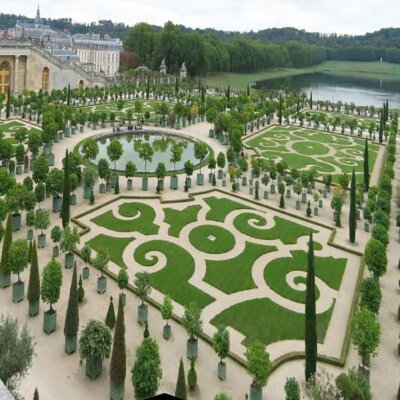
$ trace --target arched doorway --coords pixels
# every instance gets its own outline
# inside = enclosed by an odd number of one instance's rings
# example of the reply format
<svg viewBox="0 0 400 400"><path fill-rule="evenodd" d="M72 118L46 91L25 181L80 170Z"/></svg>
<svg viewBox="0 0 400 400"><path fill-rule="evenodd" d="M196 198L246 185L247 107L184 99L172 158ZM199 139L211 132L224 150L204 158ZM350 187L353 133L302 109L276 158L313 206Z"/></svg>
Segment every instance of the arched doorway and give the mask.
<svg viewBox="0 0 400 400"><path fill-rule="evenodd" d="M4 93L7 94L8 90L11 80L11 71L10 64L7 62L2 62L0 65L0 93Z"/></svg>
<svg viewBox="0 0 400 400"><path fill-rule="evenodd" d="M48 91L49 89L49 68L45 67L42 72L42 90L44 91Z"/></svg>
<svg viewBox="0 0 400 400"><path fill-rule="evenodd" d="M84 82L85 81L81 80L79 82L79 89L84 89Z"/></svg>

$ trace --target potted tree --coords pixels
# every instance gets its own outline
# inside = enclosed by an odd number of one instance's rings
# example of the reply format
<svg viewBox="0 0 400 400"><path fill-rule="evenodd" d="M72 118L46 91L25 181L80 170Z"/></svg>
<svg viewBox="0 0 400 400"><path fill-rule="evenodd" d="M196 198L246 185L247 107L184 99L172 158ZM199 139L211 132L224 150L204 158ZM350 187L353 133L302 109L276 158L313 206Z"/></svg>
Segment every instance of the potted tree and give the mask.
<svg viewBox="0 0 400 400"><path fill-rule="evenodd" d="M57 168L53 168L47 176L46 181L46 185L49 191L53 195L53 199L52 206L53 212L61 212L62 200L61 193L63 192L64 180L64 171Z"/></svg>
<svg viewBox="0 0 400 400"><path fill-rule="evenodd" d="M61 264L54 259L52 259L43 269L42 285L41 290L41 300L50 305L50 309L44 313L44 317L43 328L46 333L49 334L56 330L56 319L57 315L56 311L51 306L58 301L60 294L60 290L62 283L62 273Z"/></svg>
<svg viewBox="0 0 400 400"><path fill-rule="evenodd" d="M196 142L194 146L194 154L196 159L199 160L200 167L200 171L197 175L197 184L200 186L204 184L204 176L201 171L202 164L208 153L208 150L206 145L202 142Z"/></svg>
<svg viewBox="0 0 400 400"><path fill-rule="evenodd" d="M10 285L11 281L11 273L8 261L9 248L10 248L12 241L12 218L9 212L7 219L6 226L3 243L2 250L0 265L0 287L4 289Z"/></svg>
<svg viewBox="0 0 400 400"><path fill-rule="evenodd" d="M218 179L222 179L223 177L223 168L225 167L226 161L225 155L223 152L219 152L217 158L217 166L219 167L218 174Z"/></svg>
<svg viewBox="0 0 400 400"><path fill-rule="evenodd" d="M114 188L116 183L117 178L117 174L116 163L121 157L123 153L123 147L121 143L118 139L115 138L111 140L111 141L107 148L107 154L111 162L114 162L114 169L113 174L111 178L111 188Z"/></svg>
<svg viewBox="0 0 400 400"><path fill-rule="evenodd" d="M81 255L82 260L85 262L85 266L82 271L82 275L83 279L88 279L89 277L89 268L87 264L91 262L91 257L92 249L86 244L82 247L80 255Z"/></svg>
<svg viewBox="0 0 400 400"><path fill-rule="evenodd" d="M194 167L193 163L189 160L187 160L184 164L184 168L186 176L185 182L185 186L189 189L191 188L191 177L193 173L194 169Z"/></svg>
<svg viewBox="0 0 400 400"><path fill-rule="evenodd" d="M63 231L61 237L60 246L61 250L65 253L65 268L69 269L73 267L74 263L74 253L72 253L76 250L76 246L80 241L80 236L76 228L71 229L68 224Z"/></svg>
<svg viewBox="0 0 400 400"><path fill-rule="evenodd" d="M187 357L190 359L198 356L198 337L202 331L202 327L201 310L199 306L195 302L191 302L185 309L183 319L183 324L188 333L189 337L187 341Z"/></svg>
<svg viewBox="0 0 400 400"><path fill-rule="evenodd" d="M269 376L272 370L272 364L270 360L269 354L266 350L266 345L257 340L255 340L248 346L245 353L245 357L247 361L247 366L248 372L253 379L252 383L250 387L250 400L262 400L262 389L266 384Z"/></svg>
<svg viewBox="0 0 400 400"><path fill-rule="evenodd" d="M98 177L98 172L92 167L87 167L83 170L83 174L84 194L84 199L90 199L91 195L93 192L93 187Z"/></svg>
<svg viewBox="0 0 400 400"><path fill-rule="evenodd" d="M101 321L91 320L85 327L82 332L79 342L80 357L81 363L86 360L86 375L92 380L96 379L97 377L101 375L102 367L102 362L110 357L111 349L112 337L110 329Z"/></svg>
<svg viewBox="0 0 400 400"><path fill-rule="evenodd" d="M12 273L17 274L18 278L17 282L13 283L12 290L12 298L15 303L22 301L24 297L24 282L21 282L20 275L28 265L28 241L25 239L17 239L12 242L8 252L8 261L10 269Z"/></svg>
<svg viewBox="0 0 400 400"><path fill-rule="evenodd" d="M126 295L124 292L124 290L127 286L129 281L129 277L126 266L122 268L120 268L118 275L118 286L121 290L120 297L120 302L121 300L123 306L127 305L126 304Z"/></svg>
<svg viewBox="0 0 400 400"><path fill-rule="evenodd" d="M32 226L34 225L35 221L35 214L34 210L28 210L26 214L26 225L30 227L29 228L27 232L27 238L28 240L32 240L33 238L33 233Z"/></svg>
<svg viewBox="0 0 400 400"><path fill-rule="evenodd" d="M157 183L158 191L160 191L164 190L164 180L166 173L166 168L164 163L163 162L159 162L156 169L156 174L158 182ZM172 180L171 182L171 187L172 185Z"/></svg>
<svg viewBox="0 0 400 400"><path fill-rule="evenodd" d="M224 326L219 326L217 332L214 333L213 340L213 346L215 351L220 359L220 361L218 364L218 378L221 380L225 380L226 376L226 364L224 360L227 356L229 352L230 346L230 336L228 331Z"/></svg>
<svg viewBox="0 0 400 400"><path fill-rule="evenodd" d="M169 295L165 295L163 303L160 309L163 320L167 322L166 323L163 328L163 338L167 340L169 340L171 336L171 327L168 322L170 318L171 320L173 310L173 306L171 297Z"/></svg>
<svg viewBox="0 0 400 400"><path fill-rule="evenodd" d="M147 161L151 162L154 154L154 151L150 144L146 142L147 143L141 143L139 147L139 157L144 161L145 165L144 177L142 179L142 190L148 190L147 166Z"/></svg>
<svg viewBox="0 0 400 400"><path fill-rule="evenodd" d="M213 172L216 167L216 161L214 157L211 157L209 158L208 167L210 171L208 179L209 183L212 183L214 179L215 173Z"/></svg>
<svg viewBox="0 0 400 400"><path fill-rule="evenodd" d="M17 183L8 190L6 197L7 204L9 209L12 213L12 227L13 231L20 230L21 226L21 212L25 207L25 202L29 195L29 192L25 186L19 183Z"/></svg>
<svg viewBox="0 0 400 400"><path fill-rule="evenodd" d="M31 317L36 316L39 312L40 288L40 278L39 273L37 252L36 248L36 244L34 242L32 249L31 265L29 278L28 289L27 297L29 302L29 314Z"/></svg>
<svg viewBox="0 0 400 400"><path fill-rule="evenodd" d="M173 174L171 177L170 189L175 190L178 188L178 178L176 175L176 163L182 160L183 147L181 142L174 142L171 148L171 157L170 161L172 162L174 166L173 170Z"/></svg>
<svg viewBox="0 0 400 400"><path fill-rule="evenodd" d="M57 225L53 227L51 231L51 238L53 241L53 258L58 257L59 253L59 248L57 243L59 243L61 238L62 233L61 228Z"/></svg>
<svg viewBox="0 0 400 400"><path fill-rule="evenodd" d="M66 315L64 327L65 345L65 352L70 355L76 351L77 343L77 336L79 325L78 293L77 286L77 269L75 263L71 283L68 304Z"/></svg>
<svg viewBox="0 0 400 400"><path fill-rule="evenodd" d="M132 161L128 161L126 164L125 169L125 175L127 179L127 188L128 190L132 190L133 186L133 182L132 179L136 172L136 166Z"/></svg>
<svg viewBox="0 0 400 400"><path fill-rule="evenodd" d="M105 193L106 191L106 185L104 181L104 180L108 175L109 177L109 165L108 161L104 158L101 158L98 163L98 167L97 165L98 170L98 174L100 179L102 179L102 182L100 183L99 190L100 193Z"/></svg>
<svg viewBox="0 0 400 400"><path fill-rule="evenodd" d="M269 177L267 174L263 174L265 175L261 178L261 181L264 185L265 187L263 197L264 199L268 199L269 195L267 188L269 181L270 178Z"/></svg>
<svg viewBox="0 0 400 400"><path fill-rule="evenodd" d="M136 287L138 296L141 300L141 304L138 307L138 322L143 325L148 319L148 305L144 303L151 291L150 281L149 274L145 272L140 272L136 274L134 283Z"/></svg>
<svg viewBox="0 0 400 400"><path fill-rule="evenodd" d="M49 227L50 223L50 219L48 210L42 209L38 209L36 212L34 225L36 229L40 229L41 232L38 236L38 248L41 248L45 247L46 243L46 236L43 232L43 230L45 230Z"/></svg>
<svg viewBox="0 0 400 400"><path fill-rule="evenodd" d="M70 196L70 205L76 205L76 194L74 193L77 188L79 184L79 179L77 174L73 173L71 173L69 179L71 195Z"/></svg>
<svg viewBox="0 0 400 400"><path fill-rule="evenodd" d="M99 249L97 253L96 257L93 261L93 265L102 272L100 277L98 277L97 284L97 291L99 294L103 294L106 292L107 288L107 279L104 275L103 272L105 268L107 268L109 260L109 256L107 252L103 249Z"/></svg>

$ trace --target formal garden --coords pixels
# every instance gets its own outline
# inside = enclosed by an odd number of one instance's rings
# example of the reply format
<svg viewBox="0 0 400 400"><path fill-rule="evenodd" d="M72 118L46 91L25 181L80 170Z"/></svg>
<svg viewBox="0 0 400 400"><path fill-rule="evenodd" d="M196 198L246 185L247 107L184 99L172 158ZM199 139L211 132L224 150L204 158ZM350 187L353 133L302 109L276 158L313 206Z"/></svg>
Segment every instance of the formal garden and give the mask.
<svg viewBox="0 0 400 400"><path fill-rule="evenodd" d="M305 113L323 105L293 93L284 100L275 94L245 93L211 93L182 84L156 88L148 82L138 87L71 90L37 96L30 93L30 104L12 97L5 105L6 121L0 121L0 195L1 245L0 286L9 298L13 315L23 319L39 338L36 352L42 363L48 335L53 339L51 349L63 348L70 369L79 364L77 353L85 372L73 370L82 386L84 375L107 386L111 400L120 400L127 392L141 398L155 394L160 386L186 399L186 384L191 397L213 396L217 393L197 378L206 374L220 391L236 394L235 379L251 400L259 400L269 379L285 393L300 390L299 381L280 376L281 366L305 358L305 381L317 387L317 359L342 376L335 386L340 391L353 376L368 378L379 343L380 329L377 318L381 299L379 280L385 274L389 257L388 252L392 187L395 165L397 118L384 104L382 110L359 110L365 118L381 117L380 127L373 127L373 135L365 135L363 121L356 122L362 133L332 130L332 118L321 131L317 119L312 128L297 123ZM355 349L362 360L357 370L344 371L343 367ZM357 107L329 105L332 117L334 112L358 115ZM21 377L26 373L34 356L32 339L25 350L28 358ZM175 361L173 372L165 368L170 351ZM12 390L16 388L11 374L3 379ZM6 317L1 322L15 330L16 322ZM129 385L125 382L127 362L132 366ZM52 360L67 368L64 360L57 355ZM245 369L252 376L243 383ZM109 380L104 381L104 371L109 369ZM7 313L7 299L0 311ZM367 340L363 332L371 332Z"/></svg>

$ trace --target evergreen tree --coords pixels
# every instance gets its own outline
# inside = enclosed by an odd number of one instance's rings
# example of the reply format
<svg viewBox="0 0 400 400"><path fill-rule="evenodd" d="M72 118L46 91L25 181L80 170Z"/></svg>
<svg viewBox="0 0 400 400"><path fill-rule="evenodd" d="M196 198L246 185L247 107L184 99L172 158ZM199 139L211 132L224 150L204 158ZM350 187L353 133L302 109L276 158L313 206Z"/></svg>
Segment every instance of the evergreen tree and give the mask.
<svg viewBox="0 0 400 400"><path fill-rule="evenodd" d="M38 264L38 259L36 245L35 240L33 243L32 250L31 265L29 278L27 298L30 303L40 300L40 280Z"/></svg>
<svg viewBox="0 0 400 400"><path fill-rule="evenodd" d="M11 88L10 90L11 85L8 86L7 95L6 112L6 118L8 119L10 115L11 98Z"/></svg>
<svg viewBox="0 0 400 400"><path fill-rule="evenodd" d="M105 321L105 324L111 329L113 329L115 325L116 318L115 317L115 312L114 310L113 299L111 295L110 300L109 307L107 313Z"/></svg>
<svg viewBox="0 0 400 400"><path fill-rule="evenodd" d="M279 207L281 208L285 208L285 203L283 194L281 194L280 198L280 202Z"/></svg>
<svg viewBox="0 0 400 400"><path fill-rule="evenodd" d="M113 344L111 360L110 369L110 381L117 387L124 385L126 374L126 354L125 333L124 312L124 308L121 296L119 298L117 318Z"/></svg>
<svg viewBox="0 0 400 400"><path fill-rule="evenodd" d="M317 343L316 320L315 290L315 281L314 260L313 237L311 233L310 235L307 262L306 294L305 315L305 379L308 383L310 379L316 372L317 354Z"/></svg>
<svg viewBox="0 0 400 400"><path fill-rule="evenodd" d="M226 96L228 105L229 107L229 103L231 95L230 85L228 85L227 93Z"/></svg>
<svg viewBox="0 0 400 400"><path fill-rule="evenodd" d="M11 213L9 213L7 219L5 232L3 242L2 252L0 264L0 276L3 275L7 275L11 273L10 266L9 267L8 257L9 251L12 241L12 220Z"/></svg>
<svg viewBox="0 0 400 400"><path fill-rule="evenodd" d="M382 143L383 139L383 132L384 116L384 111L385 110L381 109L380 117L379 134L379 143Z"/></svg>
<svg viewBox="0 0 400 400"><path fill-rule="evenodd" d="M92 189L90 197L90 203L91 205L94 204L95 198L94 197L94 193Z"/></svg>
<svg viewBox="0 0 400 400"><path fill-rule="evenodd" d="M32 259L32 240L29 240L28 256L28 259L30 263Z"/></svg>
<svg viewBox="0 0 400 400"><path fill-rule="evenodd" d="M351 243L355 243L356 233L356 185L355 172L353 168L352 176L350 192L350 200L349 221L349 239Z"/></svg>
<svg viewBox="0 0 400 400"><path fill-rule="evenodd" d="M35 388L33 400L39 400L39 394L37 388Z"/></svg>
<svg viewBox="0 0 400 400"><path fill-rule="evenodd" d="M368 192L369 188L369 156L368 145L368 141L369 140L365 139L364 158L364 181L365 191Z"/></svg>
<svg viewBox="0 0 400 400"><path fill-rule="evenodd" d="M187 390L185 376L184 365L182 359L180 361L178 376L175 392L175 396L180 399L183 400L187 400Z"/></svg>
<svg viewBox="0 0 400 400"><path fill-rule="evenodd" d="M66 153L64 165L64 177L63 194L61 214L63 228L64 228L69 224L70 218L70 185L69 162L69 157L68 150L66 150Z"/></svg>
<svg viewBox="0 0 400 400"><path fill-rule="evenodd" d="M114 192L115 194L119 194L120 191L119 186L119 178L117 175L114 188Z"/></svg>
<svg viewBox="0 0 400 400"><path fill-rule="evenodd" d="M278 118L279 125L283 124L282 123L283 107L283 100L281 95L280 94L279 101Z"/></svg>
<svg viewBox="0 0 400 400"><path fill-rule="evenodd" d="M83 286L82 275L80 275L78 285L78 301L80 304L83 300L85 295L85 290L84 292Z"/></svg>
<svg viewBox="0 0 400 400"><path fill-rule="evenodd" d="M65 321L64 330L64 335L67 337L73 337L77 335L79 327L79 313L78 304L77 281L77 268L75 263L73 271L72 279L70 288L68 304Z"/></svg>
<svg viewBox="0 0 400 400"><path fill-rule="evenodd" d="M70 104L71 99L70 84L68 84L67 91L67 106L71 105Z"/></svg>
<svg viewBox="0 0 400 400"><path fill-rule="evenodd" d="M312 110L313 109L313 105L312 90L310 93L310 109Z"/></svg>

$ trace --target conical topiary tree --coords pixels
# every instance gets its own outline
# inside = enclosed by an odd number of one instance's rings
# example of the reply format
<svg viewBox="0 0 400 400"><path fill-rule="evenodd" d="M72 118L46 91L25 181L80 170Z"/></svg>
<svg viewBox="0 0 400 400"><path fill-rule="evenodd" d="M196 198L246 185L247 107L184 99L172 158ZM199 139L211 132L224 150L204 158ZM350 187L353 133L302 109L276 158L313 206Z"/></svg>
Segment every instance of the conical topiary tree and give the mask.
<svg viewBox="0 0 400 400"><path fill-rule="evenodd" d="M76 351L77 343L77 335L79 327L79 314L78 303L77 280L77 268L75 262L70 288L68 304L64 327L65 343L65 352L70 355Z"/></svg>
<svg viewBox="0 0 400 400"><path fill-rule="evenodd" d="M124 396L124 392L126 372L126 351L125 334L124 311L124 306L120 295L118 306L118 309L116 325L113 344L110 368L110 400L121 400Z"/></svg>
<svg viewBox="0 0 400 400"><path fill-rule="evenodd" d="M0 263L0 288L4 288L9 286L11 281L11 272L10 267L8 261L8 255L9 251L12 241L12 220L11 213L9 213L7 218L6 227L5 233L3 241L2 253Z"/></svg>
<svg viewBox="0 0 400 400"><path fill-rule="evenodd" d="M70 180L69 161L69 157L68 150L66 150L66 154L64 164L64 178L63 193L62 206L61 211L62 225L64 229L69 224L70 218Z"/></svg>
<svg viewBox="0 0 400 400"><path fill-rule="evenodd" d="M183 400L187 400L187 390L185 376L184 365L182 360L181 358L180 362L178 375L175 392L175 396L180 399Z"/></svg>
<svg viewBox="0 0 400 400"><path fill-rule="evenodd" d="M85 295L84 287L83 289L82 275L80 275L78 285L78 301L80 304L83 300Z"/></svg>
<svg viewBox="0 0 400 400"><path fill-rule="evenodd" d="M31 265L29 278L28 289L27 297L29 302L29 315L33 316L37 315L39 311L40 289L40 278L39 273L37 252L36 248L36 244L34 241L32 249Z"/></svg>
<svg viewBox="0 0 400 400"><path fill-rule="evenodd" d="M352 175L350 194L350 200L349 221L349 239L351 243L354 243L356 238L356 228L357 224L356 219L356 186L355 171L353 168Z"/></svg>
<svg viewBox="0 0 400 400"><path fill-rule="evenodd" d="M37 388L35 388L33 399L34 400L39 400L39 394Z"/></svg>
<svg viewBox="0 0 400 400"><path fill-rule="evenodd" d="M114 307L113 302L113 298L111 295L110 300L109 307L107 313L105 321L105 324L111 329L113 329L115 325L116 320Z"/></svg>

